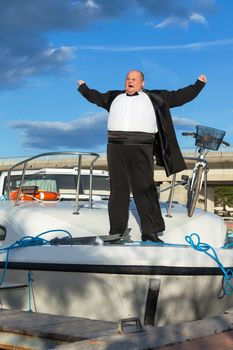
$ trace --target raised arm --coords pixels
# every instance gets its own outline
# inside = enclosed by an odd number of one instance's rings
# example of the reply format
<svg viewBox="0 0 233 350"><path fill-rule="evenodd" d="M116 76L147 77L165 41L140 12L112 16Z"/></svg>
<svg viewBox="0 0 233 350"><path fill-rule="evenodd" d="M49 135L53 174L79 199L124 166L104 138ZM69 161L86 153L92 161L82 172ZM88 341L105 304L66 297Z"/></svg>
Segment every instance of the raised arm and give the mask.
<svg viewBox="0 0 233 350"><path fill-rule="evenodd" d="M78 80L78 90L88 101L97 105L101 107L106 108L107 99L106 98L106 94L103 94L97 90L93 89L90 89L83 80Z"/></svg>
<svg viewBox="0 0 233 350"><path fill-rule="evenodd" d="M123 92L119 90L107 91L106 93L102 93L97 90L93 89L90 89L83 80L78 80L78 90L88 101L106 109L108 111L109 111L111 104L115 97L121 93Z"/></svg>
<svg viewBox="0 0 233 350"><path fill-rule="evenodd" d="M203 74L201 75L200 75L195 83L186 87L179 89L175 91L167 91L166 93L169 106L170 107L174 107L182 105L193 100L198 95L205 85L207 81L207 77Z"/></svg>

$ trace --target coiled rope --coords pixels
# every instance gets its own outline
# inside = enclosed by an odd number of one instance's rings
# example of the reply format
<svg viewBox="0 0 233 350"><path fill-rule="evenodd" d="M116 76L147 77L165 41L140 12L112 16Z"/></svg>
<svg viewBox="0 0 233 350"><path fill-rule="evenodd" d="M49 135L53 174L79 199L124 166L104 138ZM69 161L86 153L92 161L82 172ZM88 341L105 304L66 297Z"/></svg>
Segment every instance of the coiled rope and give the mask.
<svg viewBox="0 0 233 350"><path fill-rule="evenodd" d="M230 281L233 276L233 270L229 268L229 269L224 268L224 267L220 261L215 250L208 244L200 241L200 238L198 234L194 233L189 236L185 236L185 241L186 239L187 243L191 245L191 247L198 251L202 252L206 254L216 262L219 267L222 271L225 283L225 285L223 285L223 289L224 295L228 295L232 294L233 290L233 286Z"/></svg>
<svg viewBox="0 0 233 350"><path fill-rule="evenodd" d="M27 247L31 246L35 246L50 245L50 241L40 237L49 233L58 232L62 232L68 234L68 236L72 238L71 234L68 231L60 229L52 229L54 230L49 230L41 233L34 237L32 236L26 236L10 245L6 247L0 248L0 253L6 253L6 258L4 267L2 275L0 279L0 288L4 281L6 273L9 260L9 255L10 251L14 249Z"/></svg>
<svg viewBox="0 0 233 350"><path fill-rule="evenodd" d="M49 241L43 238L41 238L41 236L54 232L62 232L68 234L69 237L72 238L72 236L68 231L61 229L53 229L55 230L50 230L43 232L38 235L34 237L30 236L26 236L10 245L6 247L0 249L0 253L6 253L6 258L4 267L2 275L0 279L0 288L4 281L6 274L8 264L9 260L9 255L10 251L14 249L32 246L34 246L51 245ZM31 284L33 280L31 276L31 271L28 271L28 301L29 309L28 311L32 312L31 297L31 288L32 288Z"/></svg>

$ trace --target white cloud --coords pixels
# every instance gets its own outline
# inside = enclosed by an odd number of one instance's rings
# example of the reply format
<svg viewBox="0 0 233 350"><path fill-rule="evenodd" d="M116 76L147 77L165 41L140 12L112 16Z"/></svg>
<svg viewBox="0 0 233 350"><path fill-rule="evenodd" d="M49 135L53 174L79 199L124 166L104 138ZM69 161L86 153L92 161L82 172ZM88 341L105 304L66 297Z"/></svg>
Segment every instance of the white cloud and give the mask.
<svg viewBox="0 0 233 350"><path fill-rule="evenodd" d="M207 22L206 18L202 15L198 13L193 13L189 16L185 17L173 16L171 16L167 18L161 22L153 26L157 29L162 29L168 27L174 26L178 27L182 27L187 29L189 27L190 23L195 22L206 26Z"/></svg>
<svg viewBox="0 0 233 350"><path fill-rule="evenodd" d="M186 44L182 44L176 45L177 44L168 45L158 45L136 46L95 46L97 45L89 46L80 46L76 48L79 50L102 51L109 52L125 52L142 51L146 51L150 50L155 51L178 50L199 50L204 49L210 47L229 46L233 46L233 38L227 38L229 39L225 39L213 41L195 42Z"/></svg>
<svg viewBox="0 0 233 350"><path fill-rule="evenodd" d="M189 17L190 21L196 22L201 24L206 25L207 23L207 22L206 18L202 15L197 13L193 13L190 17L190 19Z"/></svg>
<svg viewBox="0 0 233 350"><path fill-rule="evenodd" d="M13 129L21 130L23 137L22 146L29 148L40 149L84 149L95 150L106 144L107 138L107 116L106 111L94 114L90 114L78 119L68 122L63 122L57 121L53 122L49 121L17 121L9 123L9 127Z"/></svg>
<svg viewBox="0 0 233 350"><path fill-rule="evenodd" d="M179 18L177 17L170 17L168 18L167 18L161 22L155 25L154 28L160 29L161 28L165 28L169 26L176 25L178 24L181 25L181 22ZM182 27L183 25L183 20L182 22Z"/></svg>
<svg viewBox="0 0 233 350"><path fill-rule="evenodd" d="M62 47L56 48L50 47L45 50L44 55L50 58L54 58L57 61L64 62L64 61L72 59L74 57L74 53L75 49L74 47L60 46Z"/></svg>
<svg viewBox="0 0 233 350"><path fill-rule="evenodd" d="M90 8L95 9L99 8L99 7L98 3L97 5L95 1L91 0L87 0L86 2L86 6Z"/></svg>
<svg viewBox="0 0 233 350"><path fill-rule="evenodd" d="M162 20L157 26L162 28L172 24L175 25L179 22L185 27L187 20L201 24L205 23L207 15L212 13L215 4L215 0L191 0L187 1L163 0L119 0L115 1L105 0L51 0L47 1L35 0L13 0L9 1L5 0L1 0L0 23L0 89L7 89L22 86L22 82L29 77L34 75L63 72L73 58L74 48L60 44L50 44L48 37L52 38L58 33L82 31L93 23L101 22L118 19L123 16L146 16L149 14L152 19ZM95 50L122 51L127 51L124 47L120 48L105 48L95 47ZM132 51L150 49L161 49L150 47L128 48L128 51Z"/></svg>
<svg viewBox="0 0 233 350"><path fill-rule="evenodd" d="M190 118L182 117L173 117L172 120L173 118L174 125L177 130L181 130L190 129L192 130L194 126L195 126L199 123L195 120Z"/></svg>

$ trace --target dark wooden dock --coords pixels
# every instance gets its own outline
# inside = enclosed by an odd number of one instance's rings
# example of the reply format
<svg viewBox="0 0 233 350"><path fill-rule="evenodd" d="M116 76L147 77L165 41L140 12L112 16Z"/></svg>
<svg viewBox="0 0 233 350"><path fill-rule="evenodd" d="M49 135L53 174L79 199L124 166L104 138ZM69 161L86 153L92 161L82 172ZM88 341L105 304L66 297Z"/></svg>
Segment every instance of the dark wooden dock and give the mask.
<svg viewBox="0 0 233 350"><path fill-rule="evenodd" d="M19 348L33 349L48 349L52 348L56 345L66 344L83 340L108 336L116 334L117 328L117 324L112 322L92 320L90 319L75 317L69 317L22 311L0 309L0 348L10 348L11 345L13 350Z"/></svg>
<svg viewBox="0 0 233 350"><path fill-rule="evenodd" d="M47 350L51 349L62 350L76 350L80 349L91 350L144 350L161 348L162 349L177 350L216 349L233 349L233 308L220 315L193 322L185 322L181 324L160 327L144 326L142 328L140 321L136 319L121 320L117 323L76 317L71 317L12 310L0 309L0 349L22 350Z"/></svg>

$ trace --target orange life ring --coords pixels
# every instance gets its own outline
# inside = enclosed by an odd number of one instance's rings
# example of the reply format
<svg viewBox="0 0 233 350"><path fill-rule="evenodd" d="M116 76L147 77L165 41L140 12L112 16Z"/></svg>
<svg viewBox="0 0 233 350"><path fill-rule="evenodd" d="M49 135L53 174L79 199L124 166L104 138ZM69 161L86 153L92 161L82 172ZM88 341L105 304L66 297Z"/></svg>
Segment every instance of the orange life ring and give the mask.
<svg viewBox="0 0 233 350"><path fill-rule="evenodd" d="M34 198L39 199L37 200L51 201L55 201L59 200L60 196L59 192L55 192L39 190L35 195L34 193Z"/></svg>
<svg viewBox="0 0 233 350"><path fill-rule="evenodd" d="M33 197L33 195L26 194L23 192L21 192L19 196L19 200L31 200L35 199ZM16 200L18 195L18 190L16 190L11 192L10 193L10 199L12 200Z"/></svg>
<svg viewBox="0 0 233 350"><path fill-rule="evenodd" d="M60 196L59 192L53 192L40 190L34 193L30 194L29 194L22 192L21 192L19 196L19 200L22 200L27 201L36 199L38 200L51 201L55 201L59 200ZM10 193L10 199L12 200L17 200L18 190L16 190L11 192Z"/></svg>

